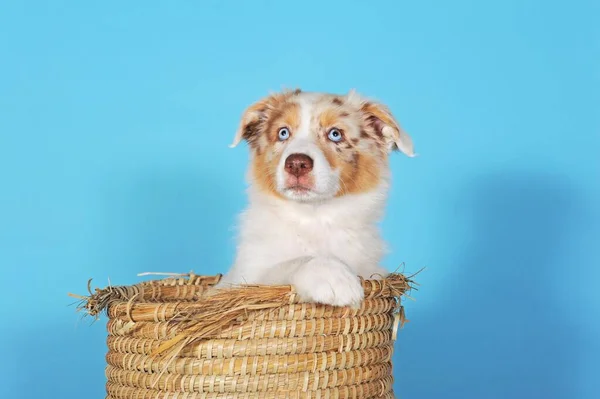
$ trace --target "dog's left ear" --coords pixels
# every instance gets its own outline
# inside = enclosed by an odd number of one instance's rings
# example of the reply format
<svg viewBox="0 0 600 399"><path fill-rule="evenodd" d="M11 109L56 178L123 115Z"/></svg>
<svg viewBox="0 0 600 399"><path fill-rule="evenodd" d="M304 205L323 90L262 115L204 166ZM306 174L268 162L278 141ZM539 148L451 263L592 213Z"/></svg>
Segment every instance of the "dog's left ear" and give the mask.
<svg viewBox="0 0 600 399"><path fill-rule="evenodd" d="M382 136L389 151L395 150L399 150L409 157L415 156L413 143L411 137L405 132L389 110L385 105L368 101L362 107L362 112L364 112L367 121L377 134Z"/></svg>
<svg viewBox="0 0 600 399"><path fill-rule="evenodd" d="M415 157L413 142L411 138L402 128L390 111L387 106L377 102L369 100L365 100L353 91L350 91L347 98L351 101L357 102L360 109L366 122L384 142L388 151L399 150L409 157Z"/></svg>

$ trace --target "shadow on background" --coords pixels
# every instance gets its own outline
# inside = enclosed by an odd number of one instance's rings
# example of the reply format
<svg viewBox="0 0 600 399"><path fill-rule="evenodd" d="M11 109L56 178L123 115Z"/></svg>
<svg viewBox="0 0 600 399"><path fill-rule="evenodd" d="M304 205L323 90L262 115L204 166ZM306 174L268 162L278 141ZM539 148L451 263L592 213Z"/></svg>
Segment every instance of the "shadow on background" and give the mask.
<svg viewBox="0 0 600 399"><path fill-rule="evenodd" d="M444 292L435 294L438 302L431 312L408 324L400 336L395 357L396 392L400 397L427 399L450 398L513 398L517 399L544 398L575 398L577 371L574 366L577 355L578 331L569 325L569 316L561 310L561 278L567 271L568 260L566 253L573 220L580 215L576 193L563 180L552 176L504 174L480 179L473 184L471 190L460 191L465 200L453 222L471 226L470 241L459 259L449 258L447 264L430 266L424 273L429 274L445 268ZM446 248L453 243L451 224L444 242L439 248Z"/></svg>

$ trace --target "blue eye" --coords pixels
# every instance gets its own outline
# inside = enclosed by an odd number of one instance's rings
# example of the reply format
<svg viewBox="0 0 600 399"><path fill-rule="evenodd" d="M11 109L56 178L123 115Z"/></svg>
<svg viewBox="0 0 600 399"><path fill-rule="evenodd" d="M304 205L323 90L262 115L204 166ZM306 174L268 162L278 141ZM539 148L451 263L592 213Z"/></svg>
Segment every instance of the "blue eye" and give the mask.
<svg viewBox="0 0 600 399"><path fill-rule="evenodd" d="M342 133L337 129L334 128L330 130L328 134L328 139L334 142L340 142L343 138Z"/></svg>
<svg viewBox="0 0 600 399"><path fill-rule="evenodd" d="M290 133L288 129L286 128L281 128L278 133L278 137L280 141L284 141L288 139L290 137Z"/></svg>

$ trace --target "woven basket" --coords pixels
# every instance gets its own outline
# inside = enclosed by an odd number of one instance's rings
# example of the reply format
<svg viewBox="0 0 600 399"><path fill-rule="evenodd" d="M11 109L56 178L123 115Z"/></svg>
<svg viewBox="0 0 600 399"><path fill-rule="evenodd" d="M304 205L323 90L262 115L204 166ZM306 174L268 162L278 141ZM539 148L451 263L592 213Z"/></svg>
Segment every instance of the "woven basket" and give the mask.
<svg viewBox="0 0 600 399"><path fill-rule="evenodd" d="M397 329L405 321L400 299L411 287L411 281L402 275L394 273L383 280L362 280L366 298L359 309L335 307L309 303L300 303L291 286L246 286L225 290L209 290L222 276L197 276L192 274L126 286L97 289L87 297L81 297L80 308L93 317L105 310L108 316L108 353L106 357L107 399L201 399L236 398L394 398L391 357Z"/></svg>

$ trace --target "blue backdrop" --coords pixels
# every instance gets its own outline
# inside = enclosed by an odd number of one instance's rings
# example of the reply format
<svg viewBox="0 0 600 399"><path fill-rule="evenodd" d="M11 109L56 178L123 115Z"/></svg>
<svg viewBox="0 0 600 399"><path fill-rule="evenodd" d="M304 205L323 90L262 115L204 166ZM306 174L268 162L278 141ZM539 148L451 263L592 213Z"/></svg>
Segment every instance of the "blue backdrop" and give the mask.
<svg viewBox="0 0 600 399"><path fill-rule="evenodd" d="M600 106L600 8L595 1L379 1L227 2L54 2L2 2L0 9L0 263L2 270L0 398L103 398L105 323L81 322L66 292L85 293L86 280L93 276L96 285L136 283L138 271L217 273L228 268L234 253L232 230L236 215L244 206L245 148L228 149L243 108L271 90L299 86L306 90L344 92L353 87L388 104L415 140L419 158L392 157L395 178L383 230L394 251L385 261L390 270L405 261L407 273L428 267L418 278L421 287L406 308L411 321L399 335L395 357L396 389L403 398L600 398L600 297L599 292Z"/></svg>

